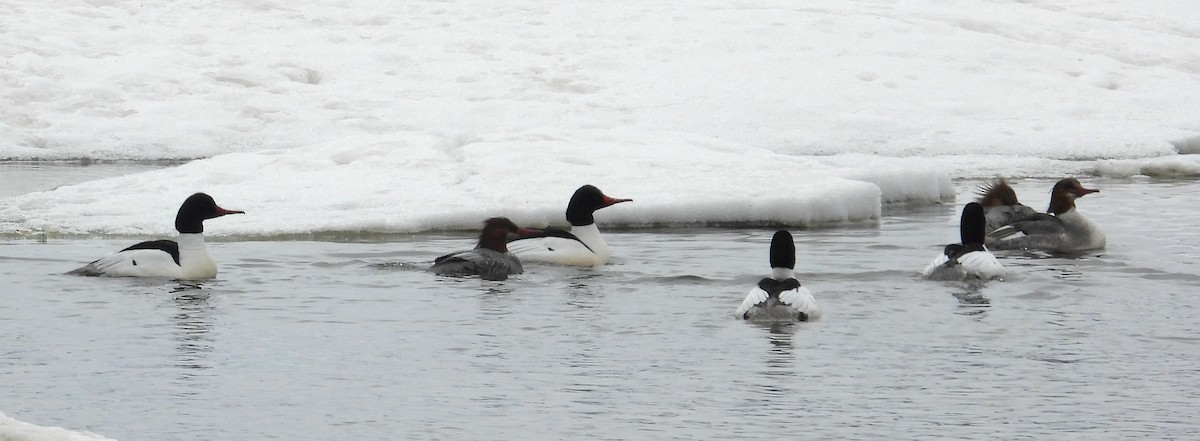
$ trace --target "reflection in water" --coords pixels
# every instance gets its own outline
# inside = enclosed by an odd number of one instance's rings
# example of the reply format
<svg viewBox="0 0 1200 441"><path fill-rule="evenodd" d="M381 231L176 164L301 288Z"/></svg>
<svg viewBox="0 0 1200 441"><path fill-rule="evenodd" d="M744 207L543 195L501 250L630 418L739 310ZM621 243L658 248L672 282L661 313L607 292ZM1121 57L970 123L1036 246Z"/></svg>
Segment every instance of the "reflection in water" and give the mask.
<svg viewBox="0 0 1200 441"><path fill-rule="evenodd" d="M1062 280L1069 281L1076 281L1087 280L1083 273L1078 269L1074 267L1065 267L1061 268L1051 268L1052 271L1056 272L1055 277Z"/></svg>
<svg viewBox="0 0 1200 441"><path fill-rule="evenodd" d="M601 282L591 282L602 274L594 272L579 272L569 276L564 292L568 295L565 304L571 308L565 312L574 325L565 327L562 337L567 344L563 345L567 352L562 359L562 364L570 373L570 380L562 385L562 391L568 394L573 407L578 408L582 418L588 418L590 413L608 411L610 402L607 393L609 389L609 379L614 375L624 377L627 373L607 371L602 368L606 363L600 352L605 336L608 332L603 325L603 313L600 308L603 295L597 295Z"/></svg>
<svg viewBox="0 0 1200 441"><path fill-rule="evenodd" d="M428 270L429 266L428 264L423 264L410 262L396 261L388 261L390 262L368 264L367 266L375 269L386 270L396 270L419 271Z"/></svg>
<svg viewBox="0 0 1200 441"><path fill-rule="evenodd" d="M566 304L582 309L591 309L596 307L599 303L596 295L596 288L588 280L600 277L600 273L590 272L585 273L579 273L571 276L566 288L567 293L569 298ZM597 317L580 317L586 319L593 319Z"/></svg>
<svg viewBox="0 0 1200 441"><path fill-rule="evenodd" d="M177 343L177 352L174 365L181 370L178 377L181 383L191 385L202 371L213 368L207 357L213 350L213 341L210 333L214 328L214 321L212 315L213 308L209 303L209 295L203 288L201 284L183 283L171 291L178 311L172 318L173 324L173 336ZM181 391L180 395L195 395L197 392Z"/></svg>
<svg viewBox="0 0 1200 441"><path fill-rule="evenodd" d="M760 386L762 394L771 397L780 397L790 394L790 390L786 386L794 383L796 373L795 366L795 357L793 345L793 337L800 325L789 322L764 322L762 323L752 323L766 331L771 346L765 358L766 369L760 372L762 379Z"/></svg>
<svg viewBox="0 0 1200 441"><path fill-rule="evenodd" d="M479 305L480 320L491 320L502 319L513 313L513 300L508 298L513 292L513 288L502 284L494 284L494 285L482 287Z"/></svg>
<svg viewBox="0 0 1200 441"><path fill-rule="evenodd" d="M1195 364L1198 296L1191 295L1197 259L1167 248L1182 236L1189 252L1200 247L1181 222L1146 231L1142 214L1162 200L1095 218L1113 233L1113 256L1080 260L1005 258L1012 277L980 286L923 280L914 275L933 250L927 244L946 238L947 218L886 221L870 236L856 227L805 230L799 256L821 304L834 314L812 323L756 325L729 317L763 257L762 230L705 229L690 237L661 230L605 233L625 261L595 270L531 265L527 275L502 283L438 278L424 272L374 269L363 263L309 265L313 261L341 262L330 250L354 256L381 248L413 262L434 248L419 240L387 244L234 241L222 243L222 255L263 258L226 266L221 280L167 294L178 283L46 276L55 259L83 260L126 241L5 242L0 333L5 336L4 398L66 422L82 421L111 437L180 440L266 438L297 440L404 438L471 439L780 439L788 434L814 439L946 438L955 439L1092 437L1152 433L1168 439L1194 437L1200 379ZM1066 282L1054 276L1065 267L1083 270L1087 282ZM1182 195L1171 206L1183 206L1195 196Z"/></svg>
<svg viewBox="0 0 1200 441"><path fill-rule="evenodd" d="M509 287L501 286L492 286L486 288L485 293L486 295L497 296L501 296L513 293L513 289Z"/></svg>
<svg viewBox="0 0 1200 441"><path fill-rule="evenodd" d="M954 295L964 306L970 306L985 307L990 305L990 299L985 296L982 291L985 283L981 281L970 281L965 284L962 291L955 292Z"/></svg>

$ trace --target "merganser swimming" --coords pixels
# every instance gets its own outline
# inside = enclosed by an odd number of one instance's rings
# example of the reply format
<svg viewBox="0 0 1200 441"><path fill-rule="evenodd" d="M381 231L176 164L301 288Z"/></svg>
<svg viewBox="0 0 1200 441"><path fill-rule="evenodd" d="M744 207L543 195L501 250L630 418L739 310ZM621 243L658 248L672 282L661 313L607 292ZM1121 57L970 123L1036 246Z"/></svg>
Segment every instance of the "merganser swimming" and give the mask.
<svg viewBox="0 0 1200 441"><path fill-rule="evenodd" d="M780 230L773 235L770 248L770 262L772 269L772 277L761 279L756 287L752 288L742 303L735 311L735 316L744 320L767 321L808 321L818 319L821 313L810 290L802 286L796 279L794 274L795 258L795 249L792 235L788 231Z"/></svg>
<svg viewBox="0 0 1200 441"><path fill-rule="evenodd" d="M1096 225L1077 211L1075 204L1075 199L1100 190L1084 188L1077 179L1064 179L1057 182L1051 192L1051 200L1047 213L1038 213L1015 220L987 234L987 244L993 249L1034 249L1051 251L1072 252L1100 249L1106 247L1106 236Z"/></svg>
<svg viewBox="0 0 1200 441"><path fill-rule="evenodd" d="M430 270L439 275L458 276L468 276L477 275L486 280L506 280L510 275L523 273L523 268L519 259L507 250L506 244L511 235L516 235L521 231L516 224L504 217L496 217L485 220L476 248L471 250L448 254L437 258Z"/></svg>
<svg viewBox="0 0 1200 441"><path fill-rule="evenodd" d="M971 202L964 207L960 221L960 243L947 245L942 253L937 256L922 273L925 278L935 280L960 280L970 278L976 278L986 280L1003 277L1006 271L996 258L984 245L986 220L983 206L979 203Z"/></svg>
<svg viewBox="0 0 1200 441"><path fill-rule="evenodd" d="M217 267L206 246L203 234L203 221L231 214L244 214L243 211L225 209L218 206L210 195L197 193L185 199L178 212L175 223L176 229L179 233L178 241L162 240L142 242L124 249L112 255L99 259L68 273L73 275L128 277L158 277L180 279L199 279L216 277Z"/></svg>
<svg viewBox="0 0 1200 441"><path fill-rule="evenodd" d="M593 215L595 211L618 203L632 201L632 199L619 199L606 196L597 188L591 185L584 185L575 192L569 201L566 212L566 220L572 225L569 231L548 229L536 234L525 235L508 243L508 248L524 262L539 262L580 266L594 266L606 264L610 258L610 252L594 221Z"/></svg>
<svg viewBox="0 0 1200 441"><path fill-rule="evenodd" d="M985 232L990 232L1019 219L1038 214L1036 210L1020 203L1014 190L1004 178L998 178L992 182L979 187L977 202L983 206L986 216L986 227Z"/></svg>

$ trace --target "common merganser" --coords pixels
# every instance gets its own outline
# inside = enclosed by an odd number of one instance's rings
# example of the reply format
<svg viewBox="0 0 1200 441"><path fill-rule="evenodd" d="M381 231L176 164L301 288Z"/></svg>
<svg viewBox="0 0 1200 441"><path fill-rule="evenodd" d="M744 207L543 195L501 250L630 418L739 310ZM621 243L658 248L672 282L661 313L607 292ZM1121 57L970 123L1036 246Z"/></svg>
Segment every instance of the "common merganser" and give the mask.
<svg viewBox="0 0 1200 441"><path fill-rule="evenodd" d="M430 270L439 275L458 276L470 276L477 275L486 280L506 280L510 275L523 273L523 268L519 259L507 250L506 244L511 235L517 235L521 229L509 219L502 217L494 217L486 220L480 234L476 249L439 256Z"/></svg>
<svg viewBox="0 0 1200 441"><path fill-rule="evenodd" d="M999 178L979 187L977 202L983 206L986 216L986 227L985 232L990 232L1019 219L1038 214L1036 210L1020 203L1014 190L1004 178Z"/></svg>
<svg viewBox="0 0 1200 441"><path fill-rule="evenodd" d="M960 220L960 243L947 245L942 253L937 256L922 273L925 278L936 280L960 280L970 278L976 278L986 280L1003 277L1006 271L996 258L984 245L986 220L983 206L979 203L971 202L964 207Z"/></svg>
<svg viewBox="0 0 1200 441"><path fill-rule="evenodd" d="M1038 213L1015 220L987 234L987 244L993 249L1031 249L1066 252L1074 252L1098 249L1106 247L1106 236L1096 225L1077 211L1075 204L1075 199L1100 190L1084 188L1077 179L1064 179L1057 182L1051 192L1051 200L1047 213Z"/></svg>
<svg viewBox="0 0 1200 441"><path fill-rule="evenodd" d="M595 224L593 215L595 211L619 203L631 201L633 199L618 199L604 195L596 186L585 185L576 190L569 202L566 211L566 220L572 225L569 231L547 229L535 234L529 234L508 243L508 248L524 262L539 262L580 266L594 266L606 264L610 258L610 250Z"/></svg>
<svg viewBox="0 0 1200 441"><path fill-rule="evenodd" d="M128 277L158 277L180 279L199 279L216 277L217 267L208 251L203 234L203 221L231 214L244 214L243 211L225 209L218 206L210 195L203 193L196 193L186 199L178 211L175 223L176 230L180 233L177 241L161 240L142 242L129 247L109 256L99 259L68 273L73 275Z"/></svg>
<svg viewBox="0 0 1200 441"><path fill-rule="evenodd" d="M770 262L772 269L772 276L761 280L748 294L742 303L735 311L735 316L744 320L767 321L808 321L818 319L821 313L810 290L800 284L794 276L795 256L795 249L792 235L787 230L780 230L773 234L770 249Z"/></svg>

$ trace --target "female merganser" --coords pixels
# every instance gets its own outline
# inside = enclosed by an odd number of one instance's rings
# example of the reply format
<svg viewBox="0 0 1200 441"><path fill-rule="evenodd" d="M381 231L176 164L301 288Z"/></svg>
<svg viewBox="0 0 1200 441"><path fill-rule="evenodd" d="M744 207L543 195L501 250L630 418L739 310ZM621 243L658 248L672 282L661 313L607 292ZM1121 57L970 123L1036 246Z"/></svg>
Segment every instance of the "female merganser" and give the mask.
<svg viewBox="0 0 1200 441"><path fill-rule="evenodd" d="M203 235L203 221L231 214L243 214L243 211L223 209L216 204L212 197L203 193L196 193L186 199L178 211L175 223L176 229L179 233L178 241L162 240L142 242L124 249L112 255L99 259L68 273L77 275L127 277L159 277L181 279L198 279L215 277L218 269L206 246Z"/></svg>
<svg viewBox="0 0 1200 441"><path fill-rule="evenodd" d="M1020 203L1014 190L1004 178L998 178L992 182L979 187L977 202L983 206L986 216L986 232L991 232L1016 220L1037 214L1036 210Z"/></svg>
<svg viewBox="0 0 1200 441"><path fill-rule="evenodd" d="M756 287L752 288L742 303L735 311L735 317L746 320L769 321L810 321L820 317L820 311L811 292L797 281L794 274L795 256L795 249L792 235L788 231L780 230L775 233L771 241L770 254L770 262L772 269L772 276L761 280Z"/></svg>
<svg viewBox="0 0 1200 441"><path fill-rule="evenodd" d="M459 276L479 275L486 280L506 280L510 275L523 273L523 268L519 259L507 250L506 244L511 235L517 235L520 230L512 221L503 217L496 217L485 220L476 248L471 250L448 254L437 258L430 269L438 275Z"/></svg>
<svg viewBox="0 0 1200 441"><path fill-rule="evenodd" d="M618 203L631 201L633 199L617 199L605 195L597 188L591 185L584 185L573 194L567 206L566 219L572 225L569 231L547 229L535 234L525 235L518 239L509 242L508 248L523 261L528 262L532 261L566 265L593 266L606 264L610 258L610 252L594 221L593 215L595 211Z"/></svg>
<svg viewBox="0 0 1200 441"><path fill-rule="evenodd" d="M936 280L959 280L969 278L976 278L986 280L1003 277L1005 270L992 253L984 246L986 222L983 205L972 201L964 207L960 221L960 243L947 245L944 250L921 274L926 278Z"/></svg>
<svg viewBox="0 0 1200 441"><path fill-rule="evenodd" d="M1051 201L1047 213L1038 213L1015 220L987 234L987 243L994 249L1034 249L1051 251L1072 252L1100 249L1106 247L1106 236L1097 226L1076 210L1075 199L1100 190L1084 188L1077 179L1064 179L1057 182L1051 192Z"/></svg>

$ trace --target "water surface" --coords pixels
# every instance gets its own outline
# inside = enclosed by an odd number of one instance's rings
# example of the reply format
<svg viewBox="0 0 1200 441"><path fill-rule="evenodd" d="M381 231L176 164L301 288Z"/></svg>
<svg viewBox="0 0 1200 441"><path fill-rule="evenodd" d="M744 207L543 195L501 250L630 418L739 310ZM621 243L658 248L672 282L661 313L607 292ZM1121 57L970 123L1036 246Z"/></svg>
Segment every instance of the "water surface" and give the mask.
<svg viewBox="0 0 1200 441"><path fill-rule="evenodd" d="M879 224L795 231L800 280L812 289L825 314L818 322L776 326L748 324L731 317L745 292L765 273L771 230L698 228L606 232L616 261L596 270L529 265L525 274L503 282L437 277L418 268L442 253L470 246L469 234L427 234L352 241L221 241L210 245L222 268L218 279L190 285L172 281L73 277L60 274L132 243L129 239L0 239L0 385L0 412L24 421L91 431L121 440L538 439L864 439L929 437L963 439L1195 438L1200 435L1200 377L1196 294L1200 211L1188 208L1200 186L1191 181L1083 179L1103 192L1079 200L1081 210L1109 232L1109 249L1077 257L1015 252L1000 254L1011 274L1006 280L980 285L919 280L917 273L957 232L957 211L976 182L962 182L957 206L890 207ZM1047 194L1052 180L1016 181L1021 196ZM1038 209L1046 200L1026 199Z"/></svg>
<svg viewBox="0 0 1200 441"><path fill-rule="evenodd" d="M64 185L76 184L88 181L152 170L183 162L167 160L161 161L94 161L87 158L73 161L0 161L0 198L19 195L33 192L51 190Z"/></svg>

